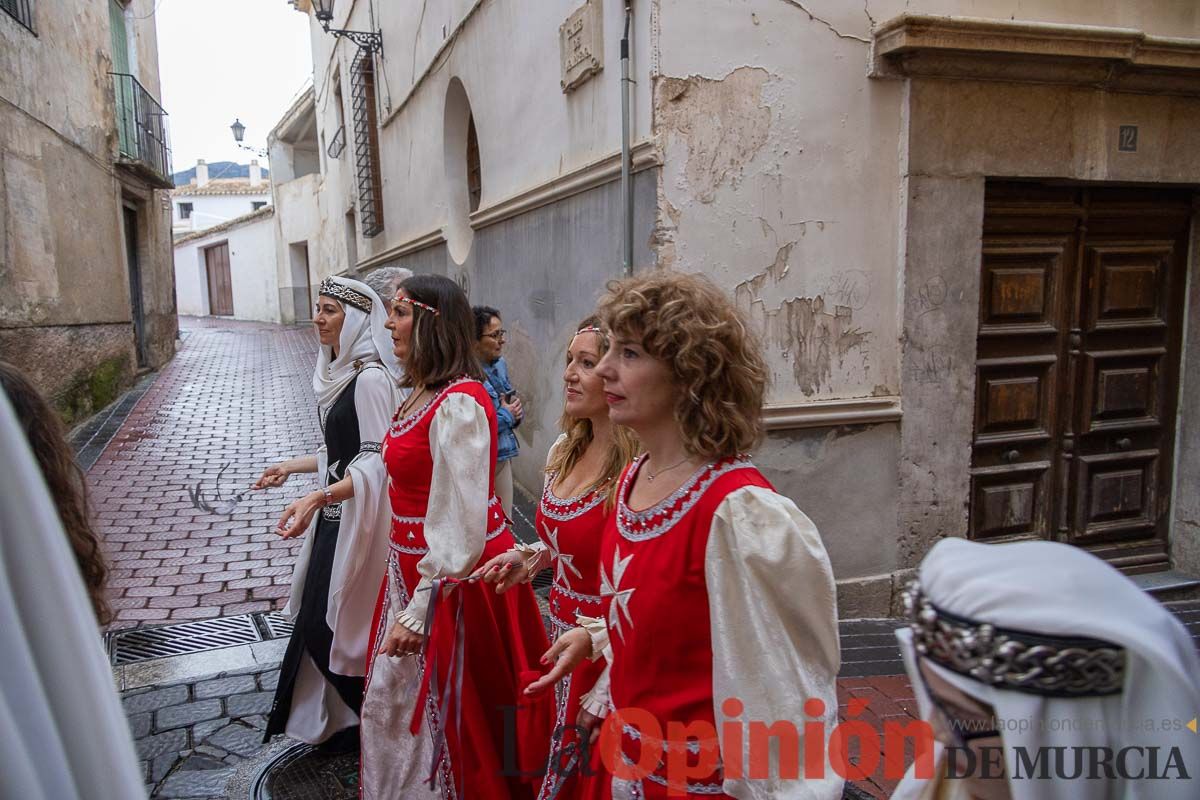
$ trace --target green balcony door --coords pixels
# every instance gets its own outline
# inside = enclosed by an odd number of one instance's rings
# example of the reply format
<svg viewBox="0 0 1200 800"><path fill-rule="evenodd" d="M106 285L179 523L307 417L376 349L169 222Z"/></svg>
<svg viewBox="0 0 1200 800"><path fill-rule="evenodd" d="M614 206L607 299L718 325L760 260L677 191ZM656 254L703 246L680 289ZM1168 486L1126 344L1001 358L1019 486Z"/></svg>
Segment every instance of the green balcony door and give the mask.
<svg viewBox="0 0 1200 800"><path fill-rule="evenodd" d="M119 74L113 76L115 90L116 116L121 154L137 158L136 113L133 81L128 76L132 75L130 64L127 31L125 22L124 7L118 0L109 0L110 24L112 43L112 71Z"/></svg>

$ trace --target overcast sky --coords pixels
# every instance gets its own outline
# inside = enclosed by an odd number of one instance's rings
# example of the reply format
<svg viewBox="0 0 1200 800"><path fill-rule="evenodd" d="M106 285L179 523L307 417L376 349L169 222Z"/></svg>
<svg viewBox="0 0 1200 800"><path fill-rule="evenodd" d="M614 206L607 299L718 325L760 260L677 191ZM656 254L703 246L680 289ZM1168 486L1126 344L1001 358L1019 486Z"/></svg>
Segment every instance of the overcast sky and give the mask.
<svg viewBox="0 0 1200 800"><path fill-rule="evenodd" d="M235 147L229 125L238 117L246 127L245 144L265 148L266 136L304 86L311 81L311 57L307 18L284 0L159 0L156 16L163 105L169 116L174 171L186 170L202 157L210 163L225 160L246 163L255 155Z"/></svg>

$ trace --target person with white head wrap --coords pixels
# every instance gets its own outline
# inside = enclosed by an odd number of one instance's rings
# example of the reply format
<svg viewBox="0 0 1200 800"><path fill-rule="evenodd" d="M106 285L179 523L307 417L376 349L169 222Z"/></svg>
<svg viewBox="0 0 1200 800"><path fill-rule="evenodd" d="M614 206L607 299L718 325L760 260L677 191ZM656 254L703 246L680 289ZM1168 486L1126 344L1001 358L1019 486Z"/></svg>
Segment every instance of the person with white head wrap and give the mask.
<svg viewBox="0 0 1200 800"><path fill-rule="evenodd" d="M941 800L1009 798L1016 800L1181 800L1200 796L1200 737L1186 727L1200 710L1200 659L1186 629L1170 612L1112 566L1078 548L1050 541L989 545L950 538L938 543L927 555L906 595L910 625L896 632L923 718L930 722L936 737L931 771L914 764L894 794L894 800ZM989 754L994 765L992 778L983 775Z"/></svg>
<svg viewBox="0 0 1200 800"><path fill-rule="evenodd" d="M397 385L404 375L385 328L387 307L370 287L355 280L333 277L321 282L315 322L322 340L312 381L324 443L315 456L297 458L267 468L254 487L280 486L294 472L316 472L320 487L287 507L277 529L282 537L305 536L294 569L289 600L284 610L294 622L266 732L267 739L279 732L312 744L327 742L332 749L347 749L355 746L372 613L386 563L390 518L386 491L387 475L380 454L381 443L402 395Z"/></svg>

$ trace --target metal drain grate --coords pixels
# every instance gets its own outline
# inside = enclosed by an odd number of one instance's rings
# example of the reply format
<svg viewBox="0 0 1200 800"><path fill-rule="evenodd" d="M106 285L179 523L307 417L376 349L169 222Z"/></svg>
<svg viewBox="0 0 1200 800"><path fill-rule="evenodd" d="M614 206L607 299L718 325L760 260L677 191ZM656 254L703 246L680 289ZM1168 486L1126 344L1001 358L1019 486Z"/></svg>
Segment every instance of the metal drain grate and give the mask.
<svg viewBox="0 0 1200 800"><path fill-rule="evenodd" d="M294 627L294 625L288 617L281 612L277 611L260 614L259 618L265 629L267 635L263 638L283 638L290 637Z"/></svg>
<svg viewBox="0 0 1200 800"><path fill-rule="evenodd" d="M109 641L113 664L117 665L263 641L251 615L241 615L153 627L141 628L114 633Z"/></svg>

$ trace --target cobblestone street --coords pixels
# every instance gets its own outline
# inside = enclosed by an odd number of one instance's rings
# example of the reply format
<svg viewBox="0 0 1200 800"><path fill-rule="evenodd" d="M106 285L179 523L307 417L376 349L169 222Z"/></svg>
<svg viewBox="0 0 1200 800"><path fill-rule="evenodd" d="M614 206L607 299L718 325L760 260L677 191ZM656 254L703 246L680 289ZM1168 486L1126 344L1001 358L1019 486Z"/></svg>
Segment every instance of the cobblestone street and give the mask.
<svg viewBox="0 0 1200 800"><path fill-rule="evenodd" d="M310 382L315 343L310 328L182 317L180 322L183 338L177 357L162 370L90 470L91 501L112 567L109 583L116 619L112 628L264 611L280 606L288 591L293 558L300 541L283 541L270 531L284 506L313 484L295 476L285 487L246 495L233 514L213 514L196 507L188 492L199 483L211 501L219 471L228 463L219 488L225 498L244 490L266 465L285 457L313 452L320 441Z"/></svg>

